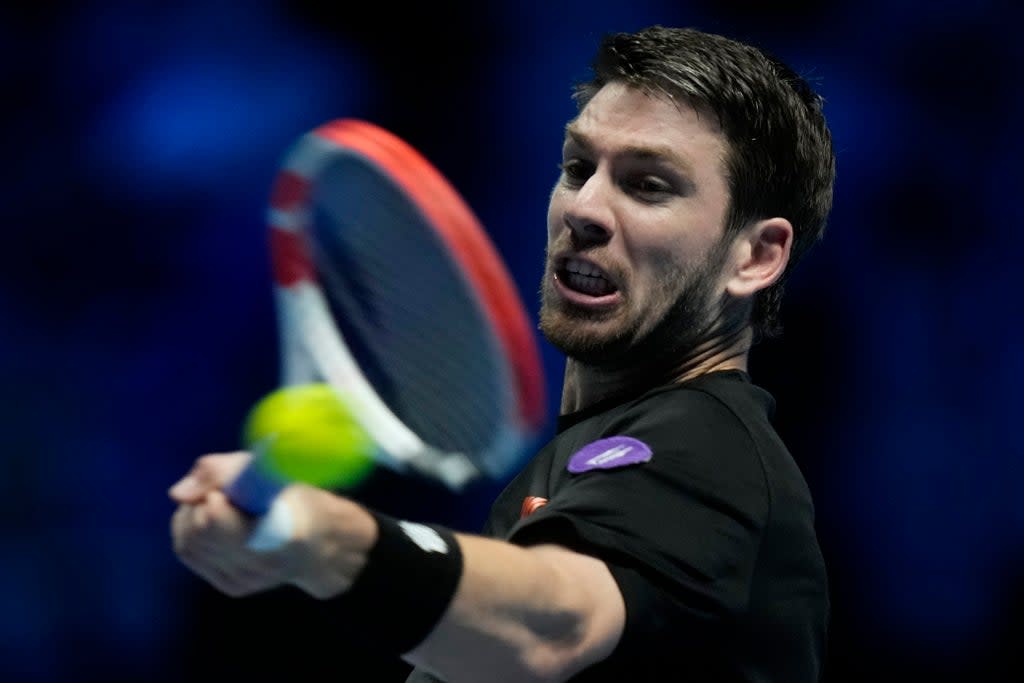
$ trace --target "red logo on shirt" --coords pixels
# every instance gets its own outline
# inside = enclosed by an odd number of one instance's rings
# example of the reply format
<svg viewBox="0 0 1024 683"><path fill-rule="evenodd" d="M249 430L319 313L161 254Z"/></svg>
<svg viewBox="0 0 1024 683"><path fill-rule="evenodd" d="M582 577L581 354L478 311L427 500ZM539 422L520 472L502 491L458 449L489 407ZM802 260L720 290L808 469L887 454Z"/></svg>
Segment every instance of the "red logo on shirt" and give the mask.
<svg viewBox="0 0 1024 683"><path fill-rule="evenodd" d="M541 507L548 503L548 499L536 496L526 496L523 501L521 509L521 518L527 517Z"/></svg>

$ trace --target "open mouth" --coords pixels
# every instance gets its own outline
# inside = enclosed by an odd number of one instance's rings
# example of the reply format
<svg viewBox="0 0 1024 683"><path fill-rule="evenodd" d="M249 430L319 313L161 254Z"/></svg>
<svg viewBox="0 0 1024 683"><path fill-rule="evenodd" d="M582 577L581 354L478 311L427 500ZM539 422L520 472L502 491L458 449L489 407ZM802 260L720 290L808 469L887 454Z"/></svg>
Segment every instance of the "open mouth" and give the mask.
<svg viewBox="0 0 1024 683"><path fill-rule="evenodd" d="M559 281L569 289L582 294L593 297L605 296L616 292L617 288L600 268L589 262L573 258L567 258L562 260L555 273Z"/></svg>

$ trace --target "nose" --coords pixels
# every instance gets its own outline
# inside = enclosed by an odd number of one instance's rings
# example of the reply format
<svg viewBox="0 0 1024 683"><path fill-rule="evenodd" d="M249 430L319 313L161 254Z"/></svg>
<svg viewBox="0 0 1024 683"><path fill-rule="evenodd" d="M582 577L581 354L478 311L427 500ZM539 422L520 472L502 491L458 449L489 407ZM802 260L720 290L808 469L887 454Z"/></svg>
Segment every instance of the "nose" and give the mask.
<svg viewBox="0 0 1024 683"><path fill-rule="evenodd" d="M610 204L610 188L598 172L588 178L581 186L572 192L571 198L564 207L563 218L564 224L570 231L575 249L608 243L613 234L614 217Z"/></svg>

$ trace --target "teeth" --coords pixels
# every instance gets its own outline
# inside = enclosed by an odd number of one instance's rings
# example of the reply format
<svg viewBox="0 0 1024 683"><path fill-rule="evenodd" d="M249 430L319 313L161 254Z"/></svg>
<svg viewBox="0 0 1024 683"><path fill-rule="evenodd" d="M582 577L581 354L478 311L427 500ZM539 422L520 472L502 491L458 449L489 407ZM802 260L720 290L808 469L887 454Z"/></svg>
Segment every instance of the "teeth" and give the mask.
<svg viewBox="0 0 1024 683"><path fill-rule="evenodd" d="M571 258L565 260L563 267L565 283L574 290L593 296L601 296L615 291L615 287L609 282L601 269L594 265L585 261Z"/></svg>
<svg viewBox="0 0 1024 683"><path fill-rule="evenodd" d="M589 263L573 259L569 259L566 264L566 270L572 273L577 273L581 275L595 277L603 277L601 271L596 267Z"/></svg>
<svg viewBox="0 0 1024 683"><path fill-rule="evenodd" d="M568 283L571 288L577 291L594 296L598 296L609 293L613 290L605 279L598 277L592 277L576 273L569 273L568 278Z"/></svg>

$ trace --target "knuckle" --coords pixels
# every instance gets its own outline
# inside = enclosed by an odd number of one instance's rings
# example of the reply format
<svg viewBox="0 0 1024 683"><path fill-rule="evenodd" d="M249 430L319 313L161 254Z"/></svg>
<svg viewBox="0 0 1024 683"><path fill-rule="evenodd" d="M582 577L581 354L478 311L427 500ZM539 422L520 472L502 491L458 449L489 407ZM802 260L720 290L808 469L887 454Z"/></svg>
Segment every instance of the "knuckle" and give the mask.
<svg viewBox="0 0 1024 683"><path fill-rule="evenodd" d="M213 470L216 464L217 455L213 454L206 454L201 456L196 460L194 469L198 473L207 473Z"/></svg>

